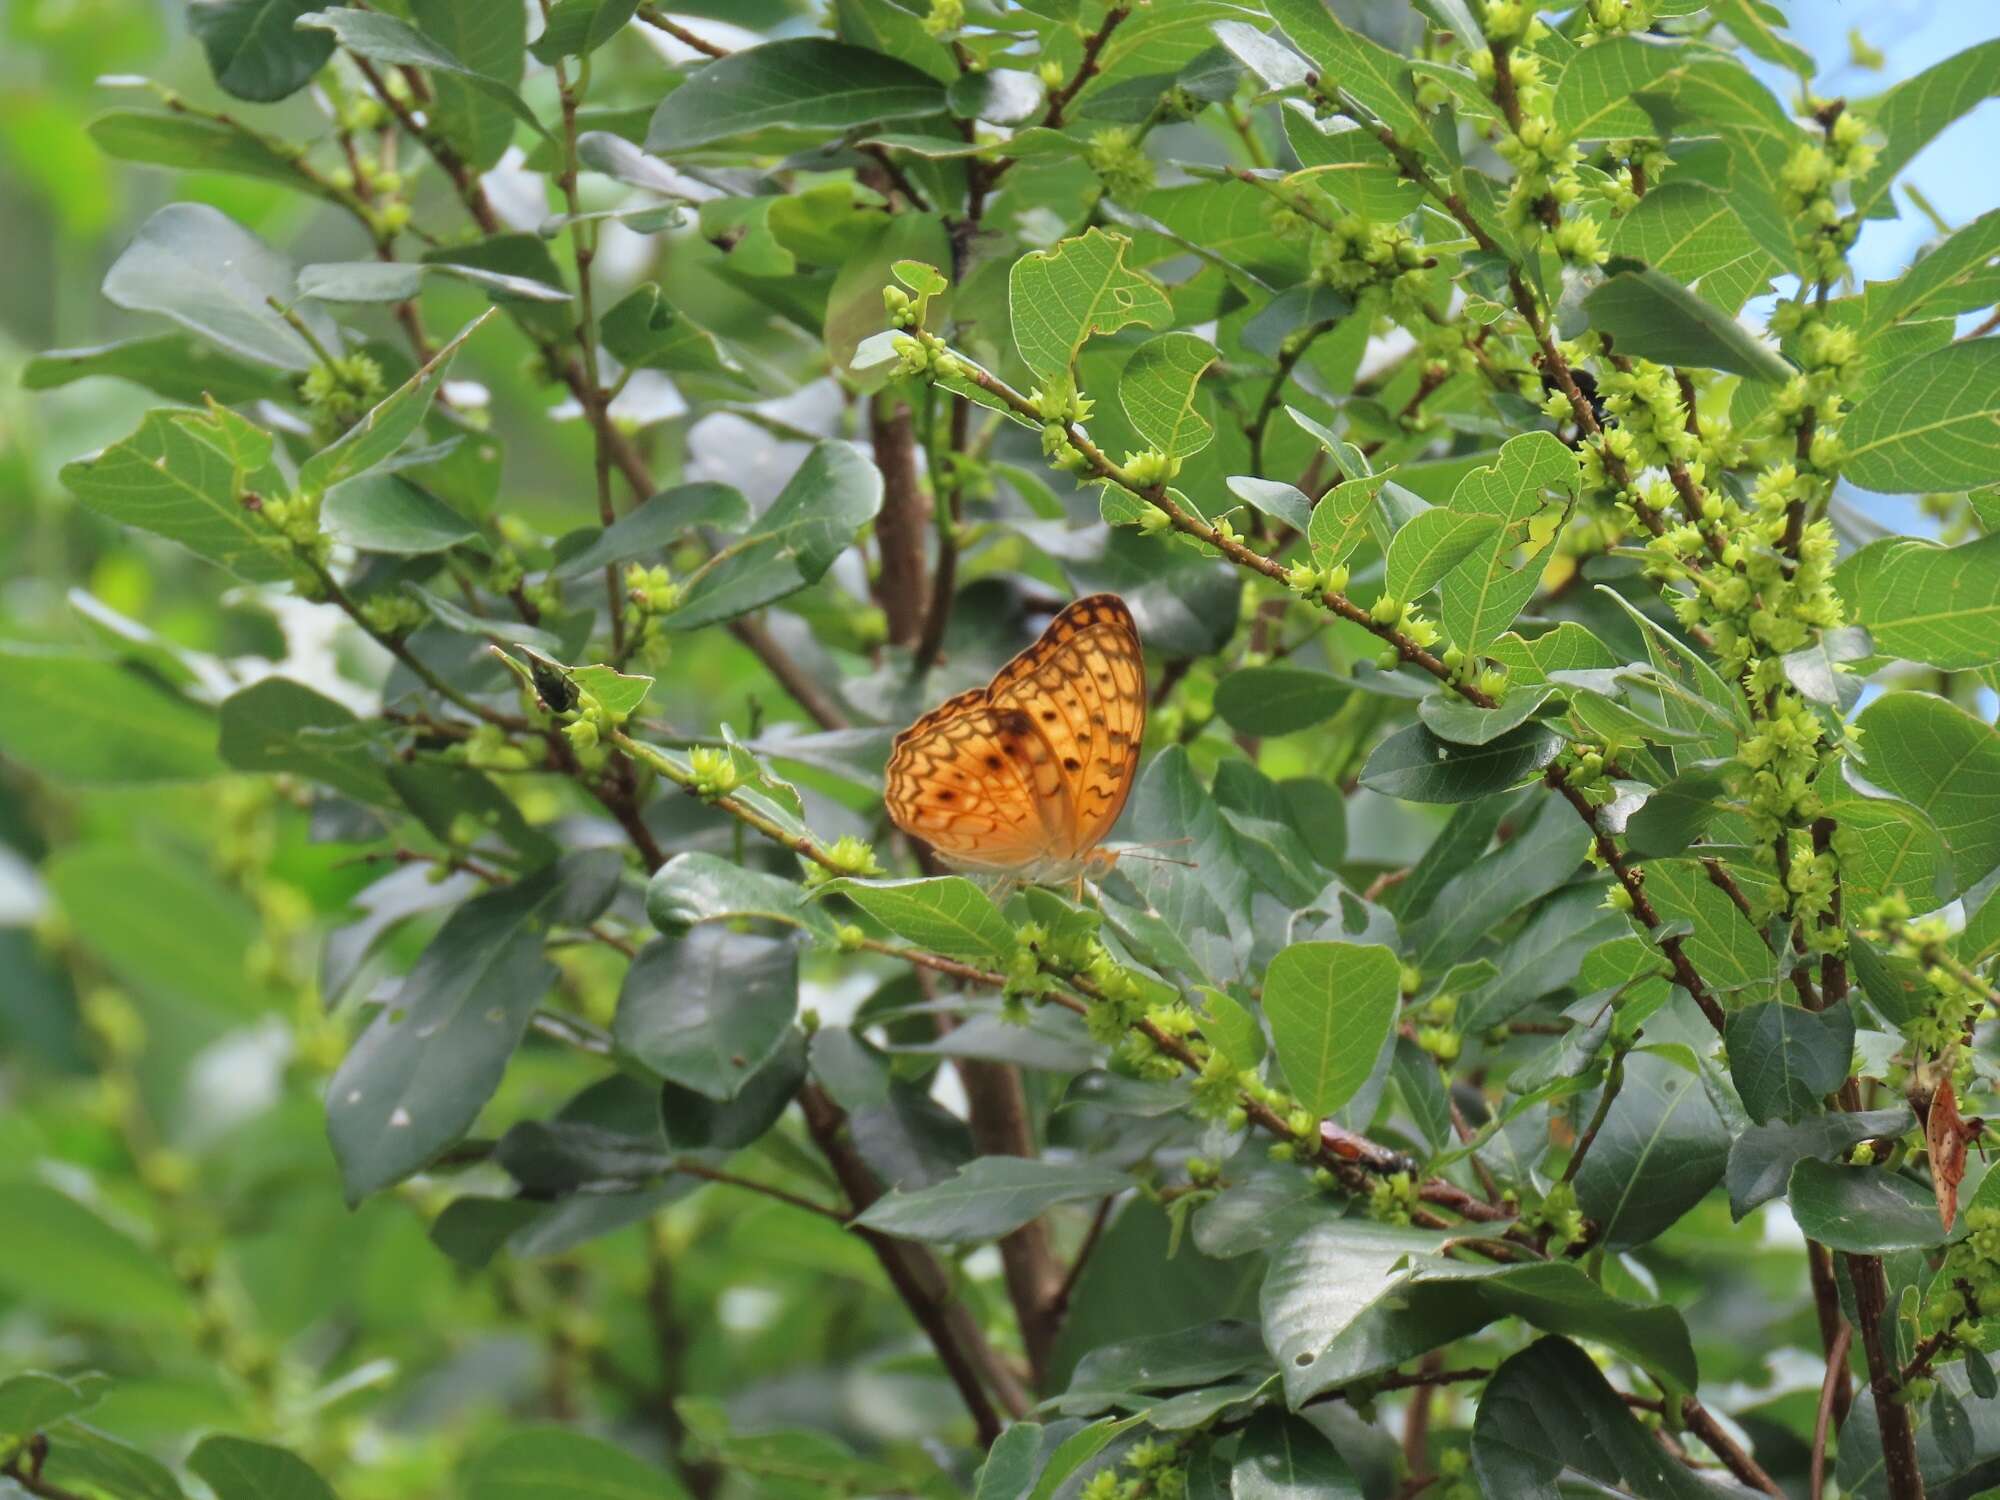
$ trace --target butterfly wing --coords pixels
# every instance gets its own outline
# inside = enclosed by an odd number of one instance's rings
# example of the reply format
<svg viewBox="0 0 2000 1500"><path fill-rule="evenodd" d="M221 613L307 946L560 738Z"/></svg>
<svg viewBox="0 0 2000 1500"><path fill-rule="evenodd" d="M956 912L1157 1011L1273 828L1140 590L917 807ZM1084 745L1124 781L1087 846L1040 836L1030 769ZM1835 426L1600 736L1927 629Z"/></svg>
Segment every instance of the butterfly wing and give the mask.
<svg viewBox="0 0 2000 1500"><path fill-rule="evenodd" d="M981 870L1012 871L1048 857L1057 835L1045 817L1046 799L1037 793L1036 753L1042 746L1019 714L996 709L984 688L956 695L922 717L896 737L887 770L884 804L895 824L952 863Z"/></svg>
<svg viewBox="0 0 2000 1500"><path fill-rule="evenodd" d="M1040 639L1004 666L988 690L993 706L1017 729L1022 719L1033 732L1027 759L1036 777L1035 794L1050 805L1043 817L1060 835L1059 858L1079 858L1106 838L1122 811L1135 779L1146 714L1146 688L1142 647L1129 609L1116 595L1098 594L1075 601L1058 614Z"/></svg>

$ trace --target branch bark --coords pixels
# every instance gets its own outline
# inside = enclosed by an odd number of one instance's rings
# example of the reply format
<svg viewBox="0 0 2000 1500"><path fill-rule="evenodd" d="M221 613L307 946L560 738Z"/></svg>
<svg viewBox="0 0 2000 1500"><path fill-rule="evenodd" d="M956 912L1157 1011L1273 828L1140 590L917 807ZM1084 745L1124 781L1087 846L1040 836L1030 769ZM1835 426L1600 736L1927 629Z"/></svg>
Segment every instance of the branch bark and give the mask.
<svg viewBox="0 0 2000 1500"><path fill-rule="evenodd" d="M869 401L870 436L877 467L883 479L883 504L873 526L881 558L875 595L887 618L889 645L915 647L925 628L927 588L926 533L930 526L931 503L920 481L911 411L906 402L880 394Z"/></svg>
<svg viewBox="0 0 2000 1500"><path fill-rule="evenodd" d="M1888 1301L1887 1281L1880 1257L1842 1253L1855 1294L1856 1313L1866 1357L1882 1443L1889 1500L1923 1500L1925 1490L1917 1458L1914 1431L1907 1409L1897 1399L1901 1392L1900 1373L1884 1324Z"/></svg>

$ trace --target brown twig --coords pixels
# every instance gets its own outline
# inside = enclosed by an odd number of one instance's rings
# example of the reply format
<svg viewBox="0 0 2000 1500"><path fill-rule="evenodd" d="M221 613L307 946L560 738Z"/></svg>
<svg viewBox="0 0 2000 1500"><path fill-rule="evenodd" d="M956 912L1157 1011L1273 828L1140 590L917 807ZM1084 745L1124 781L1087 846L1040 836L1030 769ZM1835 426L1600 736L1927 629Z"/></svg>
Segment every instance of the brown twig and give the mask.
<svg viewBox="0 0 2000 1500"><path fill-rule="evenodd" d="M881 560L875 595L886 616L889 643L894 646L914 646L925 628L927 581L925 542L930 526L930 503L919 480L914 428L909 405L892 396L879 394L868 401L870 440L883 484L883 503L873 525Z"/></svg>
<svg viewBox="0 0 2000 1500"><path fill-rule="evenodd" d="M720 59L730 55L729 50L703 38L676 23L659 5L649 2L638 5L635 14L639 20L658 29L693 49L711 58Z"/></svg>
<svg viewBox="0 0 2000 1500"><path fill-rule="evenodd" d="M1878 1256L1842 1253L1853 1289L1856 1314L1870 1375L1870 1382L1884 1454L1884 1472L1890 1500L1923 1500L1924 1488L1916 1451L1914 1431L1907 1408L1898 1399L1901 1393L1900 1374L1884 1324L1888 1302L1887 1279Z"/></svg>
<svg viewBox="0 0 2000 1500"><path fill-rule="evenodd" d="M1075 74L1051 96L1041 123L1045 128L1058 129L1063 125L1067 108L1077 95L1100 70L1100 56L1111 35L1130 13L1129 4L1113 4L1096 31L1086 40L1080 64Z"/></svg>
<svg viewBox="0 0 2000 1500"><path fill-rule="evenodd" d="M1842 1322L1827 1355L1826 1370L1817 1407L1811 1449L1809 1480L1809 1500L1823 1500L1827 1441L1837 1397L1847 1375L1847 1361L1852 1335L1852 1326Z"/></svg>

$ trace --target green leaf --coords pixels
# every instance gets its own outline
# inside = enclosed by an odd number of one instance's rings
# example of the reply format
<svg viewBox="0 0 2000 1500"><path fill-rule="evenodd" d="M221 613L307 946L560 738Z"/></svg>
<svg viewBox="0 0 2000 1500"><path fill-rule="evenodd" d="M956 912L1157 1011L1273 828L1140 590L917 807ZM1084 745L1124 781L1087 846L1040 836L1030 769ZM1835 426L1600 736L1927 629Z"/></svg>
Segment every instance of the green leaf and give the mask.
<svg viewBox="0 0 2000 1500"><path fill-rule="evenodd" d="M1355 1096L1370 1075L1394 1025L1399 1002L1400 966L1392 949L1337 942L1294 943L1271 960L1265 975L1263 1001L1277 1055L1289 1088L1316 1117L1330 1116Z"/></svg>
<svg viewBox="0 0 2000 1500"><path fill-rule="evenodd" d="M336 540L360 551L402 556L416 556L442 552L480 536L478 527L401 475L377 471L358 475L335 484L325 494L321 515L325 532Z"/></svg>
<svg viewBox="0 0 2000 1500"><path fill-rule="evenodd" d="M458 78L549 140L554 140L549 131L510 85L473 68L441 44L398 18L379 12L343 8L311 11L297 18L299 27L331 32L340 46L379 63L416 67Z"/></svg>
<svg viewBox="0 0 2000 1500"><path fill-rule="evenodd" d="M1966 711L1930 694L1897 691L1877 699L1859 717L1867 780L1912 804L1929 818L1953 854L1960 889L1970 888L2000 863L2000 820L1991 815L2000 800L2000 733Z"/></svg>
<svg viewBox="0 0 2000 1500"><path fill-rule="evenodd" d="M1495 1373L1480 1401L1472 1436L1472 1465L1482 1493L1514 1500L1557 1500L1588 1485L1591 1492L1626 1496L1633 1500L1714 1500L1717 1490L1683 1466L1639 1422L1588 1356L1566 1339L1549 1337L1510 1357Z"/></svg>
<svg viewBox="0 0 2000 1500"><path fill-rule="evenodd" d="M101 1378L87 1375L70 1378L31 1371L0 1380L0 1435L25 1437L50 1426L63 1418L88 1409L99 1399L97 1387L102 1384Z"/></svg>
<svg viewBox="0 0 2000 1500"><path fill-rule="evenodd" d="M247 972L246 957L261 928L252 909L235 891L220 884L211 872L185 859L144 845L98 841L67 844L40 868L83 947L111 969L120 980L145 995L170 998L198 1013L236 1021L258 1014L268 997Z"/></svg>
<svg viewBox="0 0 2000 1500"><path fill-rule="evenodd" d="M297 280L300 296L326 302L363 304L399 302L419 296L427 275L433 272L485 288L500 298L547 303L567 303L571 296L563 286L532 278L439 259L423 262L365 261L310 264L300 269Z"/></svg>
<svg viewBox="0 0 2000 1500"><path fill-rule="evenodd" d="M782 1044L796 1013L798 1000L798 950L795 941L702 924L681 937L659 939L647 946L625 975L613 1029L620 1045L643 1065L661 1077L713 1099L731 1100Z"/></svg>
<svg viewBox="0 0 2000 1500"><path fill-rule="evenodd" d="M1932 1192L1880 1166L1850 1167L1806 1156L1793 1167L1789 1188L1789 1205L1801 1231L1830 1248L1856 1254L1871 1254L1910 1249L1927 1250L1942 1243L1947 1236Z"/></svg>
<svg viewBox="0 0 2000 1500"><path fill-rule="evenodd" d="M1172 308L1165 292L1152 278L1124 264L1131 240L1093 228L1080 237L1063 240L1049 250L1032 252L1015 261L1009 275L1009 299L1014 337L1024 362L1043 383L1064 381L1084 343L1095 334L1110 334L1132 324L1158 329L1171 320Z"/></svg>
<svg viewBox="0 0 2000 1500"><path fill-rule="evenodd" d="M1312 501L1294 486L1283 482L1266 480L1252 476L1232 476L1227 482L1230 493L1263 514L1302 533L1308 531L1313 511Z"/></svg>
<svg viewBox="0 0 2000 1500"><path fill-rule="evenodd" d="M161 685L154 677L97 654L10 643L0 643L0 749L20 764L61 782L110 785L201 779L217 774L214 715Z"/></svg>
<svg viewBox="0 0 2000 1500"><path fill-rule="evenodd" d="M1872 332L1925 310L1925 304L1936 298L1948 304L1939 310L1951 313L1970 311L1945 295L1969 282L1977 283L1990 271L1993 260L2000 252L2000 208L1980 216L1928 251L1903 276L1894 281L1869 287L1864 304L1865 327Z"/></svg>
<svg viewBox="0 0 2000 1500"><path fill-rule="evenodd" d="M513 88L520 84L525 58L526 10L517 15L509 6L491 7L482 0L411 0L411 17L420 31L473 71ZM445 71L432 76L434 99L428 111L439 132L476 172L496 166L514 137L513 113L507 105L467 80Z"/></svg>
<svg viewBox="0 0 2000 1500"><path fill-rule="evenodd" d="M636 712L644 701L655 679L649 676L624 674L607 665L593 664L569 669L567 676L580 690L589 695L614 718L623 719Z"/></svg>
<svg viewBox="0 0 2000 1500"><path fill-rule="evenodd" d="M1959 490L1987 484L2000 469L2000 337L1962 341L1900 363L1864 393L1842 425L1843 473L1856 485L1886 493Z"/></svg>
<svg viewBox="0 0 2000 1500"><path fill-rule="evenodd" d="M242 504L245 494L273 495L282 492L285 480L273 464L271 436L223 407L204 412L158 410L148 413L132 436L95 455L64 466L61 480L91 509L112 520L161 535L249 581L272 581L290 576L284 545L275 532Z"/></svg>
<svg viewBox="0 0 2000 1500"><path fill-rule="evenodd" d="M1726 810L1723 804L1729 782L1727 768L1713 765L1693 765L1647 795L1645 805L1627 819L1624 835L1630 853L1642 858L1664 858L1684 851Z"/></svg>
<svg viewBox="0 0 2000 1500"><path fill-rule="evenodd" d="M780 126L830 133L874 122L940 114L946 110L945 88L936 80L893 57L819 38L799 37L742 49L703 67L665 98L652 118L646 137L646 150L667 157L699 146Z"/></svg>
<svg viewBox="0 0 2000 1500"><path fill-rule="evenodd" d="M1839 1002L1818 1013L1774 1000L1755 1004L1729 1014L1725 1034L1731 1077L1752 1120L1761 1125L1775 1119L1791 1121L1822 1111L1824 1097L1836 1091L1847 1077L1853 1049L1854 1021L1847 1004Z"/></svg>
<svg viewBox="0 0 2000 1500"><path fill-rule="evenodd" d="M1042 113L1046 105L1046 90L1034 74L1018 69L996 68L963 74L947 88L948 103L953 114L962 119L976 119L1003 125L1020 125Z"/></svg>
<svg viewBox="0 0 2000 1500"><path fill-rule="evenodd" d="M1635 97L1685 67L1691 60L1714 55L1685 44L1664 42L1650 36L1601 37L1597 45L1575 51L1556 82L1552 113L1563 138L1580 141L1656 135L1659 129Z"/></svg>
<svg viewBox="0 0 2000 1500"><path fill-rule="evenodd" d="M678 608L661 619L671 630L684 631L730 619L783 598L819 580L860 529L882 508L882 473L860 447L843 441L823 441L815 446L748 535L727 548L690 578Z"/></svg>
<svg viewBox="0 0 2000 1500"><path fill-rule="evenodd" d="M1422 916L1405 918L1404 932L1411 961L1428 973L1441 973L1468 954L1510 914L1530 905L1566 883L1582 866L1590 835L1567 806L1550 796L1541 796L1538 806L1515 822L1529 821L1501 846L1463 866L1447 881Z"/></svg>
<svg viewBox="0 0 2000 1500"><path fill-rule="evenodd" d="M1962 50L1892 88L1866 108L1867 117L1886 140L1871 171L1853 190L1854 208L1868 217L1894 216L1896 209L1889 192L1896 177L1918 152L1950 123L1994 95L2000 75L2000 40L1989 40Z"/></svg>
<svg viewBox="0 0 2000 1500"><path fill-rule="evenodd" d="M194 1312L185 1289L161 1260L75 1200L42 1183L26 1180L0 1184L0 1215L9 1229L0 1239L0 1286L26 1306L89 1326L116 1329L186 1329Z"/></svg>
<svg viewBox="0 0 2000 1500"><path fill-rule="evenodd" d="M1504 1319L1518 1318L1532 1326L1609 1344L1673 1387L1692 1389L1698 1375L1694 1355L1681 1315L1670 1306L1639 1306L1608 1294L1572 1263L1554 1262L1507 1265L1446 1260L1435 1253L1445 1236L1353 1219L1321 1219L1276 1248L1263 1288L1262 1313L1266 1341L1283 1372L1287 1401L1295 1407L1327 1391L1375 1376Z"/></svg>
<svg viewBox="0 0 2000 1500"><path fill-rule="evenodd" d="M274 102L300 90L327 62L334 46L331 38L294 29L298 18L313 8L318 0L202 0L188 8L188 26L202 45L217 83L232 96L258 102Z"/></svg>
<svg viewBox="0 0 2000 1500"><path fill-rule="evenodd" d="M1315 564L1324 570L1342 564L1368 536L1376 508L1374 503L1385 482L1378 477L1363 477L1343 480L1326 493L1312 509L1306 533Z"/></svg>
<svg viewBox="0 0 2000 1500"><path fill-rule="evenodd" d="M1731 1148L1726 1177L1733 1219L1740 1220L1758 1205L1781 1196L1787 1191L1794 1166L1807 1157L1833 1162L1859 1142L1872 1138L1895 1139L1914 1127L1914 1117L1907 1106L1899 1105L1892 1109L1851 1113L1840 1110L1808 1118L1796 1124L1775 1123L1751 1128L1737 1137Z"/></svg>
<svg viewBox="0 0 2000 1500"><path fill-rule="evenodd" d="M820 887L823 893L844 895L886 928L917 947L972 961L999 961L1010 957L1016 946L1015 932L984 890L962 875L885 881L833 880Z"/></svg>
<svg viewBox="0 0 2000 1500"><path fill-rule="evenodd" d="M1390 596L1403 601L1414 600L1432 588L1472 552L1491 539L1506 523L1499 516L1461 513L1453 509L1434 507L1415 516L1394 534L1387 556L1386 588Z"/></svg>
<svg viewBox="0 0 2000 1500"><path fill-rule="evenodd" d="M453 913L422 953L395 998L356 1040L326 1091L328 1127L350 1204L418 1170L468 1129L494 1091L541 998L557 975L541 950L548 926L558 919L589 921L609 895L622 862L614 850L583 853L472 899Z"/></svg>
<svg viewBox="0 0 2000 1500"><path fill-rule="evenodd" d="M803 928L831 941L836 925L821 904L812 901L800 883L744 867L717 856L698 852L684 852L674 856L651 877L646 898L648 916L659 930L672 936L698 923L751 917Z"/></svg>
<svg viewBox="0 0 2000 1500"><path fill-rule="evenodd" d="M186 1460L189 1469L208 1484L218 1500L335 1500L334 1491L312 1467L286 1449L235 1437L213 1434L203 1439Z"/></svg>
<svg viewBox="0 0 2000 1500"><path fill-rule="evenodd" d="M1907 897L1916 913L1928 911L1943 903L1954 890L1951 853L1927 815L1896 797L1844 797L1827 800L1822 811L1834 821L1833 846L1838 858L1847 899L1858 911L1895 892Z"/></svg>
<svg viewBox="0 0 2000 1500"><path fill-rule="evenodd" d="M510 1433L466 1463L459 1480L463 1500L686 1500L686 1490L674 1476L608 1443L577 1432L551 1427L534 1427Z"/></svg>
<svg viewBox="0 0 2000 1500"><path fill-rule="evenodd" d="M389 806L395 800L371 747L380 734L375 723L361 721L347 708L297 682L274 675L233 693L221 706L218 749L223 760L235 769L261 773L285 772L303 776L363 802Z"/></svg>
<svg viewBox="0 0 2000 1500"><path fill-rule="evenodd" d="M1608 244L1613 257L1644 262L1674 281L1695 289L1703 300L1732 315L1767 286L1772 277L1792 261L1790 239L1773 246L1763 219L1745 220L1743 201L1694 180L1671 180L1648 192L1637 207L1617 223ZM1595 56L1602 48L1592 48L1580 56Z"/></svg>
<svg viewBox="0 0 2000 1500"><path fill-rule="evenodd" d="M148 1454L78 1421L65 1422L52 1437L51 1450L40 1477L49 1485L71 1494L81 1489L117 1496L119 1500L184 1500L184 1493L169 1470Z"/></svg>
<svg viewBox="0 0 2000 1500"><path fill-rule="evenodd" d="M1044 1430L1041 1424L1029 1421L1018 1421L1009 1424L988 1452L978 1472L972 1500L1019 1500L1032 1486Z"/></svg>
<svg viewBox="0 0 2000 1500"><path fill-rule="evenodd" d="M1220 357L1213 344L1192 334L1171 331L1141 345L1124 367L1118 386L1119 400L1136 430L1152 449L1174 459L1187 459L1207 446L1213 434L1213 426L1196 408L1196 396L1204 372Z"/></svg>
<svg viewBox="0 0 2000 1500"><path fill-rule="evenodd" d="M1775 959L1752 923L1694 859L1656 860L1645 865L1647 893L1665 923L1686 922L1694 929L1684 937L1684 949L1694 967L1711 986L1725 992L1752 988L1769 982L1775 969Z"/></svg>
<svg viewBox="0 0 2000 1500"><path fill-rule="evenodd" d="M1122 1170L1086 1162L1063 1163L992 1154L974 1159L951 1179L914 1192L896 1192L882 1197L856 1218L853 1224L893 1236L947 1244L973 1244L1002 1237L1059 1204L1100 1199L1129 1188L1132 1179Z"/></svg>
<svg viewBox="0 0 2000 1500"><path fill-rule="evenodd" d="M1658 1236L1689 1210L1724 1176L1732 1135L1711 1101L1691 1056L1685 1062L1657 1051L1635 1051L1624 1060L1624 1082L1574 1183L1583 1213L1601 1225L1601 1242L1613 1249L1630 1248Z"/></svg>
<svg viewBox="0 0 2000 1500"><path fill-rule="evenodd" d="M1454 803L1478 800L1527 782L1554 758L1561 746L1560 738L1539 725L1525 724L1479 746L1458 746L1441 739L1419 723L1400 730L1377 746L1360 773L1360 784L1384 795L1417 802Z"/></svg>
<svg viewBox="0 0 2000 1500"><path fill-rule="evenodd" d="M126 380L180 403L199 405L208 396L225 405L289 396L287 380L263 365L246 362L182 333L167 333L96 346L53 350L32 357L22 369L21 384L27 390L49 390L95 376Z"/></svg>
<svg viewBox="0 0 2000 1500"><path fill-rule="evenodd" d="M586 547L558 562L553 575L563 579L576 578L633 560L657 560L664 551L693 535L697 528L711 526L727 531L739 531L750 523L750 508L741 493L729 485L700 481L659 492L603 530Z"/></svg>
<svg viewBox="0 0 2000 1500"><path fill-rule="evenodd" d="M1535 717L1554 692L1553 686L1517 684L1509 691L1501 707L1490 709L1481 708L1449 689L1442 688L1422 699L1417 707L1420 720L1438 738L1462 746L1484 746Z"/></svg>
<svg viewBox="0 0 2000 1500"><path fill-rule="evenodd" d="M1613 338L1617 351L1670 364L1711 368L1738 374L1753 380L1783 383L1796 373L1785 359L1737 323L1734 318L1656 268L1618 269L1583 300L1592 328Z"/></svg>
<svg viewBox="0 0 2000 1500"><path fill-rule="evenodd" d="M297 299L295 272L289 260L221 212L202 203L173 203L156 211L106 273L101 290L110 301L126 309L163 314L230 353L286 371L304 372L318 362L312 347L268 302L290 305ZM296 313L325 347L336 351L342 346L338 330L320 309L307 306Z"/></svg>
<svg viewBox="0 0 2000 1500"><path fill-rule="evenodd" d="M1246 1431L1230 1471L1230 1491L1235 1500L1362 1500L1362 1488L1343 1458L1322 1433L1304 1419L1268 1407L1257 1414Z"/></svg>
<svg viewBox="0 0 2000 1500"><path fill-rule="evenodd" d="M550 10L546 27L531 48L539 61L549 65L564 56L586 56L604 45L629 23L637 7L637 0L557 0Z"/></svg>
<svg viewBox="0 0 2000 1500"><path fill-rule="evenodd" d="M334 200L335 195L323 178L305 176L294 161L276 151L268 141L236 123L195 115L119 108L94 117L86 128L92 141L106 154L117 159L185 171L226 173L280 182L296 191Z"/></svg>
<svg viewBox="0 0 2000 1500"><path fill-rule="evenodd" d="M679 375L715 377L745 390L751 384L734 358L721 346L714 334L669 302L655 283L647 282L634 289L603 316L600 330L604 348L626 367L656 369Z"/></svg>
<svg viewBox="0 0 2000 1500"><path fill-rule="evenodd" d="M1266 7L1272 18L1319 73L1319 87L1330 95L1341 92L1351 95L1395 132L1400 141L1421 154L1428 151L1431 138L1426 117L1417 109L1408 65L1401 57L1345 26L1318 0L1269 0Z"/></svg>
<svg viewBox="0 0 2000 1500"><path fill-rule="evenodd" d="M1215 713L1240 733L1274 737L1298 732L1331 718L1352 693L1352 684L1325 671L1282 665L1243 668L1224 675L1215 690Z"/></svg>
<svg viewBox="0 0 2000 1500"><path fill-rule="evenodd" d="M494 315L490 309L473 320L402 385L376 405L332 444L315 454L299 468L298 490L303 494L326 494L332 487L387 460L419 429L456 353L472 334Z"/></svg>

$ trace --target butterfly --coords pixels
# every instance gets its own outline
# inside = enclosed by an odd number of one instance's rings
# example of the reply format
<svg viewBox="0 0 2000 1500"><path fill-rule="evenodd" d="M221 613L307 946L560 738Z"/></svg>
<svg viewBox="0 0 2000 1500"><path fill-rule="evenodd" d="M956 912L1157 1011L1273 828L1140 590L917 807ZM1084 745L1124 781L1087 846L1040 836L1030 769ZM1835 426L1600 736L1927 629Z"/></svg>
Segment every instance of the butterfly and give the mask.
<svg viewBox="0 0 2000 1500"><path fill-rule="evenodd" d="M1099 594L1076 600L1058 613L1039 639L1003 666L987 687L960 693L919 718L895 739L887 770L885 802L892 821L955 869L1028 883L1079 883L1089 870L1108 868L1117 855L1099 847L1123 810L1135 778L1146 713L1146 685L1142 648L1130 611L1117 595Z"/></svg>

